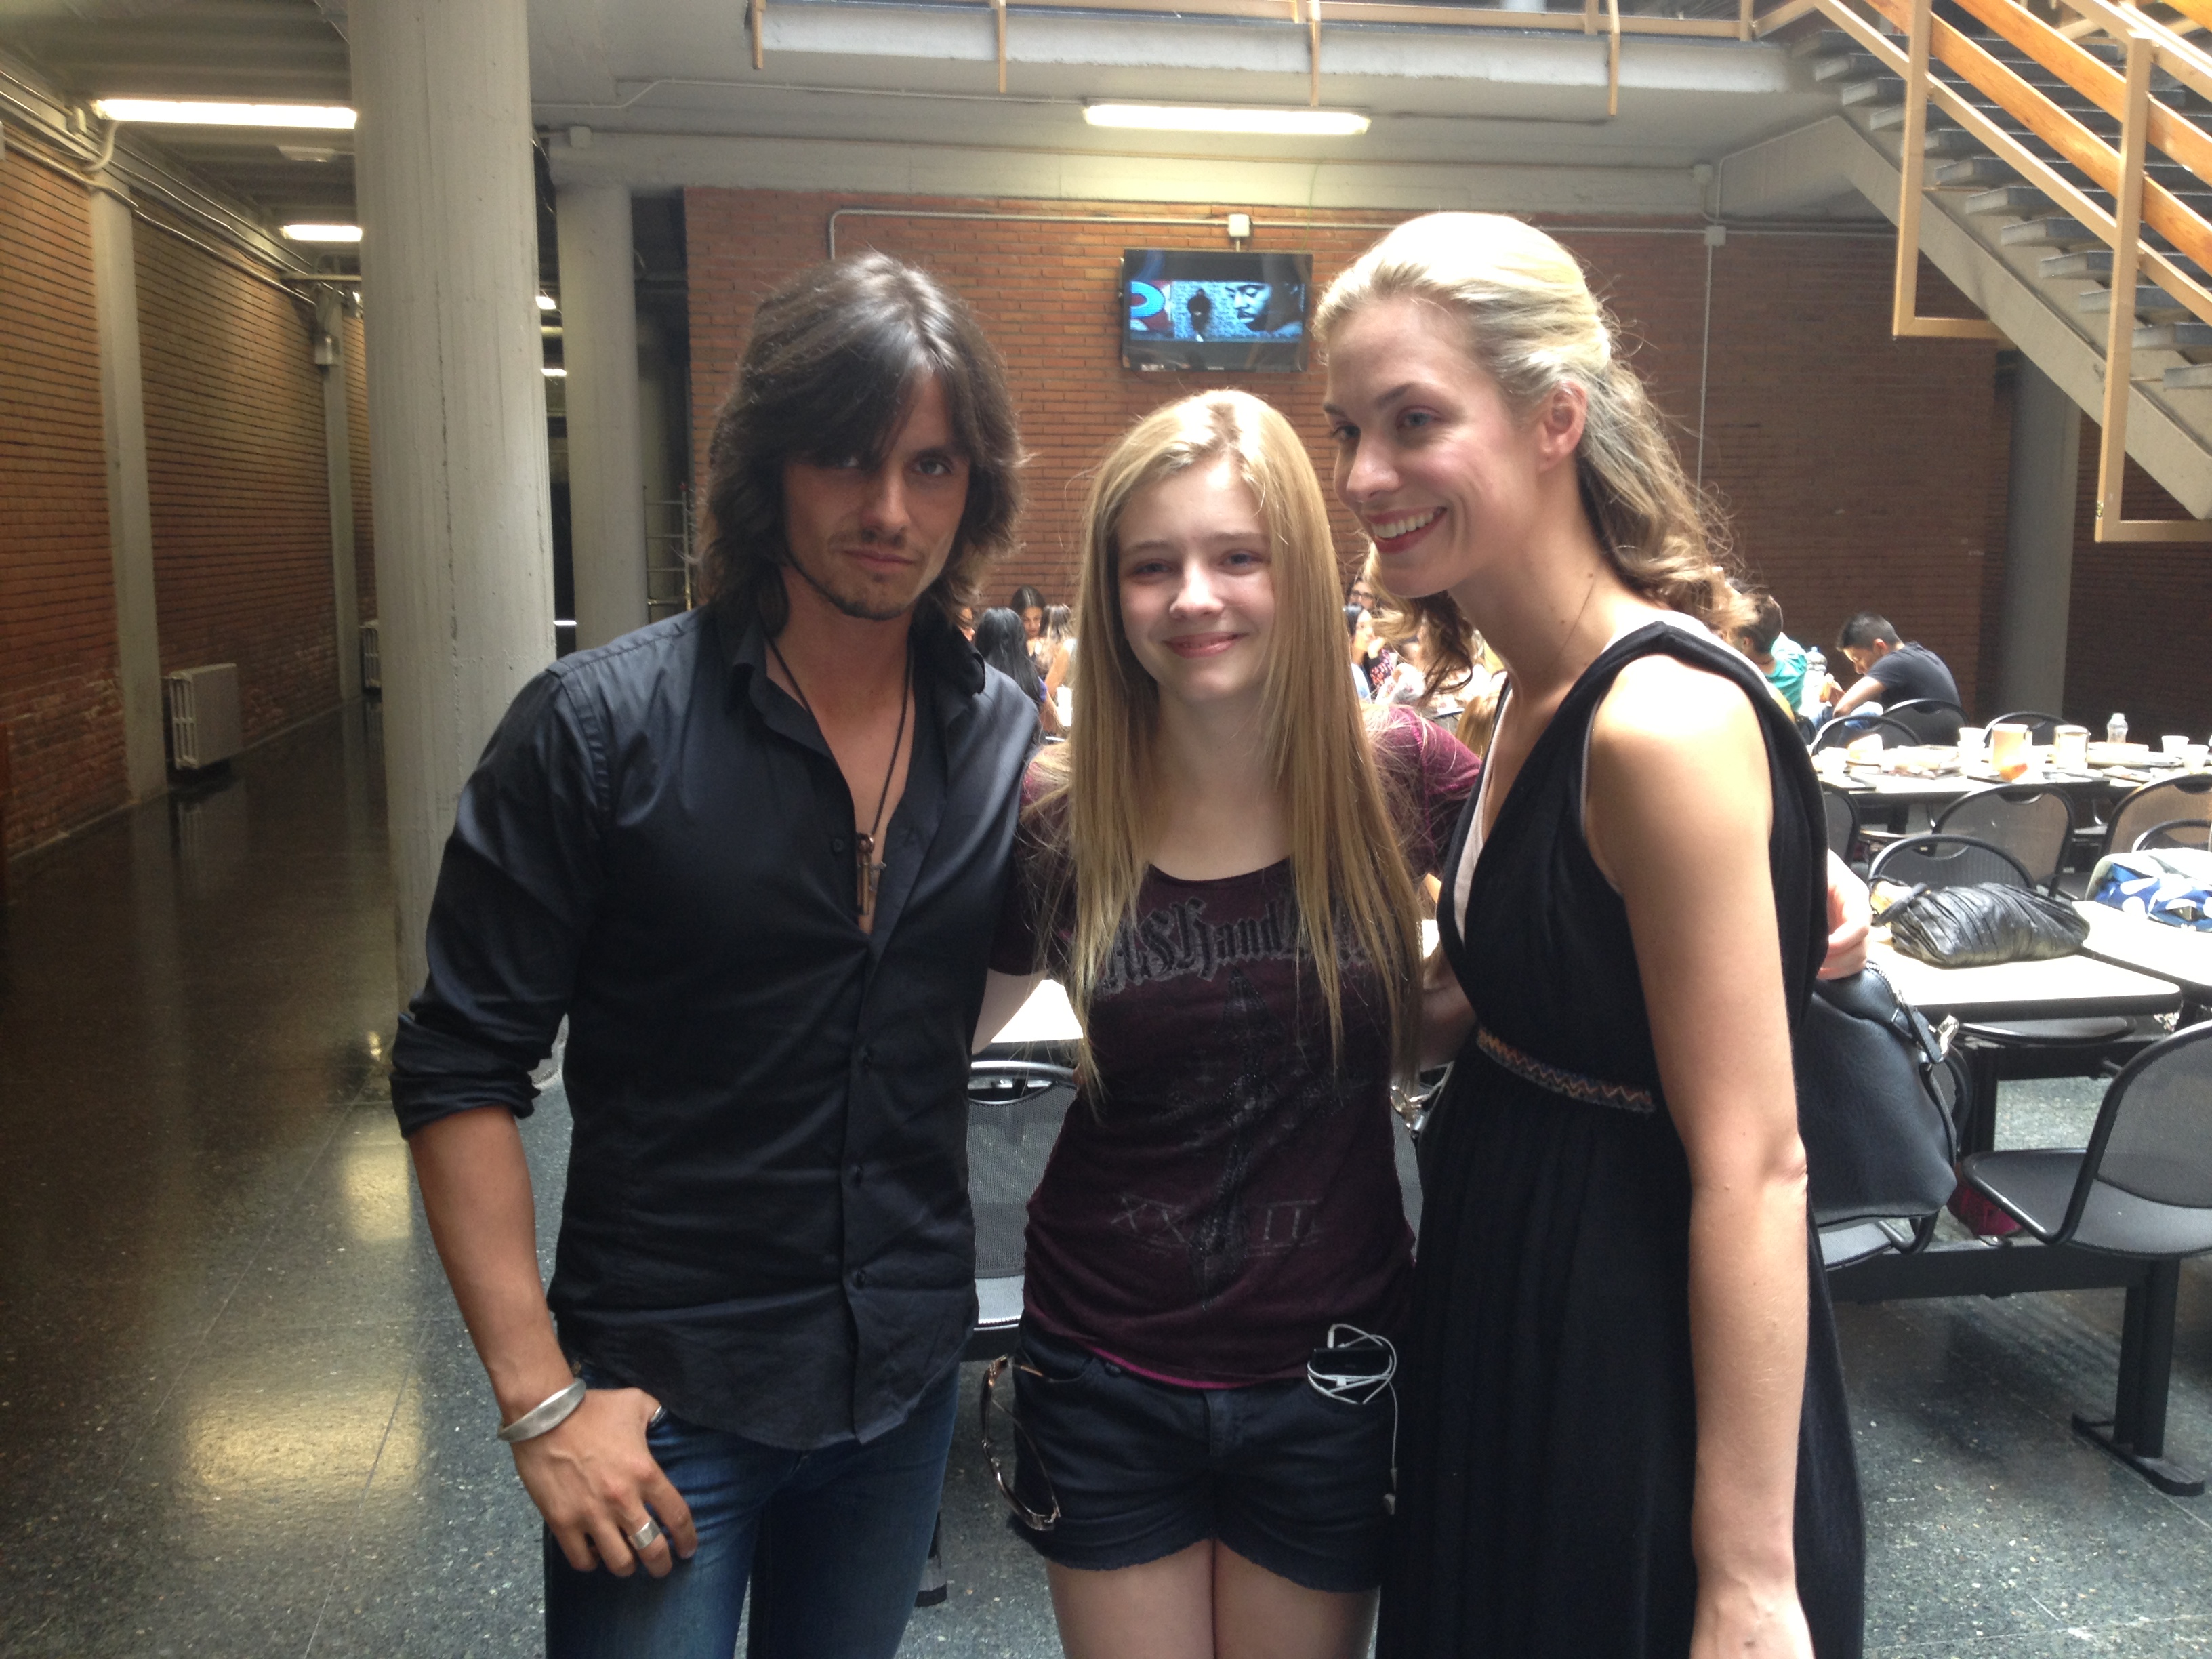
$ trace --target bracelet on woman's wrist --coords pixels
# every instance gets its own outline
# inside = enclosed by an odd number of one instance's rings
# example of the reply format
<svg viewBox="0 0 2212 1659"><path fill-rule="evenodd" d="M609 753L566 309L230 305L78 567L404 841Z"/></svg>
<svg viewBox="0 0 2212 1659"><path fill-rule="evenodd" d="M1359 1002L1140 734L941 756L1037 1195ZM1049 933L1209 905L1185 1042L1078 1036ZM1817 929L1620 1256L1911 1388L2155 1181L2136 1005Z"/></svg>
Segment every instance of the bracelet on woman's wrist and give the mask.
<svg viewBox="0 0 2212 1659"><path fill-rule="evenodd" d="M497 1439L510 1445L542 1436L557 1427L583 1403L587 1389L584 1380L578 1376L556 1393L497 1431Z"/></svg>

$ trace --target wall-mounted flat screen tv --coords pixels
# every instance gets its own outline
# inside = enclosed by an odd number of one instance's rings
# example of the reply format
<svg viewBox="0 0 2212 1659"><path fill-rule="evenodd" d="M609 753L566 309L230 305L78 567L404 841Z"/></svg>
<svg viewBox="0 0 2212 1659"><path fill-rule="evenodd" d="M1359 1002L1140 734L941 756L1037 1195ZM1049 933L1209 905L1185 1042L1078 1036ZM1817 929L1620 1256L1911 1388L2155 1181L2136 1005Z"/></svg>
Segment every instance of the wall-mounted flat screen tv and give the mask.
<svg viewBox="0 0 2212 1659"><path fill-rule="evenodd" d="M1297 372L1308 367L1307 316L1312 256L1304 253L1139 249L1125 251L1122 263L1123 364L1130 369Z"/></svg>

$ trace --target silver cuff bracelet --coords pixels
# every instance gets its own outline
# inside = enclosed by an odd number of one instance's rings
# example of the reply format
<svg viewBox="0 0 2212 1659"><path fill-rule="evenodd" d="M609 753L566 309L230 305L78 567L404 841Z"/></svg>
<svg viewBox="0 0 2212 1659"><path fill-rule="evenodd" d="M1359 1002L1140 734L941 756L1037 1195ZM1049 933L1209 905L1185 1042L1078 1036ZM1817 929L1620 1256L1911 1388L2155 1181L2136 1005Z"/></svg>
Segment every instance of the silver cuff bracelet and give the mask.
<svg viewBox="0 0 2212 1659"><path fill-rule="evenodd" d="M558 1426L583 1403L586 1392L586 1385L580 1376L534 1407L497 1431L497 1438L509 1445L544 1435Z"/></svg>

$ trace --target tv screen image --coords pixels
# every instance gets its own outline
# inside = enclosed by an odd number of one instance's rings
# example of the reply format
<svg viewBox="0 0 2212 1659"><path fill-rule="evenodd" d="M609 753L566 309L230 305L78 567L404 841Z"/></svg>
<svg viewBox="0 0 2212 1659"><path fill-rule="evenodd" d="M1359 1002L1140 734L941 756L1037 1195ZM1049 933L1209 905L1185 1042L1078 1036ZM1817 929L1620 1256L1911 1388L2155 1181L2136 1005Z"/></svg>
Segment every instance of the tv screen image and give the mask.
<svg viewBox="0 0 2212 1659"><path fill-rule="evenodd" d="M1307 367L1306 303L1312 274L1310 254L1145 249L1125 251L1122 262L1123 363L1131 369L1297 372Z"/></svg>

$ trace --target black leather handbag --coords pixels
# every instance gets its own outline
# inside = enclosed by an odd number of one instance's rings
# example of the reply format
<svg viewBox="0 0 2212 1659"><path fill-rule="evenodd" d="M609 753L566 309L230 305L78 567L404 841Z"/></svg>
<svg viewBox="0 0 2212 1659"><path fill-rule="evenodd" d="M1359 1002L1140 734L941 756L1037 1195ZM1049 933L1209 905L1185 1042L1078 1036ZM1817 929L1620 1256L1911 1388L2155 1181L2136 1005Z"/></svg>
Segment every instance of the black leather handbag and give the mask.
<svg viewBox="0 0 2212 1659"><path fill-rule="evenodd" d="M1978 883L1937 889L1917 888L1881 913L1879 920L1889 926L1893 944L1900 952L1939 968L1964 968L2063 957L2077 951L2088 936L2087 924L2070 905L2037 892L2000 884Z"/></svg>
<svg viewBox="0 0 2212 1659"><path fill-rule="evenodd" d="M1936 1033L1917 1009L1899 1000L1885 975L1871 967L1845 979L1817 981L1794 1041L1801 1139L1806 1146L1811 1210L1818 1227L1870 1219L1926 1218L1942 1208L1957 1183L1954 1166L1958 1152L1954 1109L1960 1097L1960 1080Z"/></svg>

